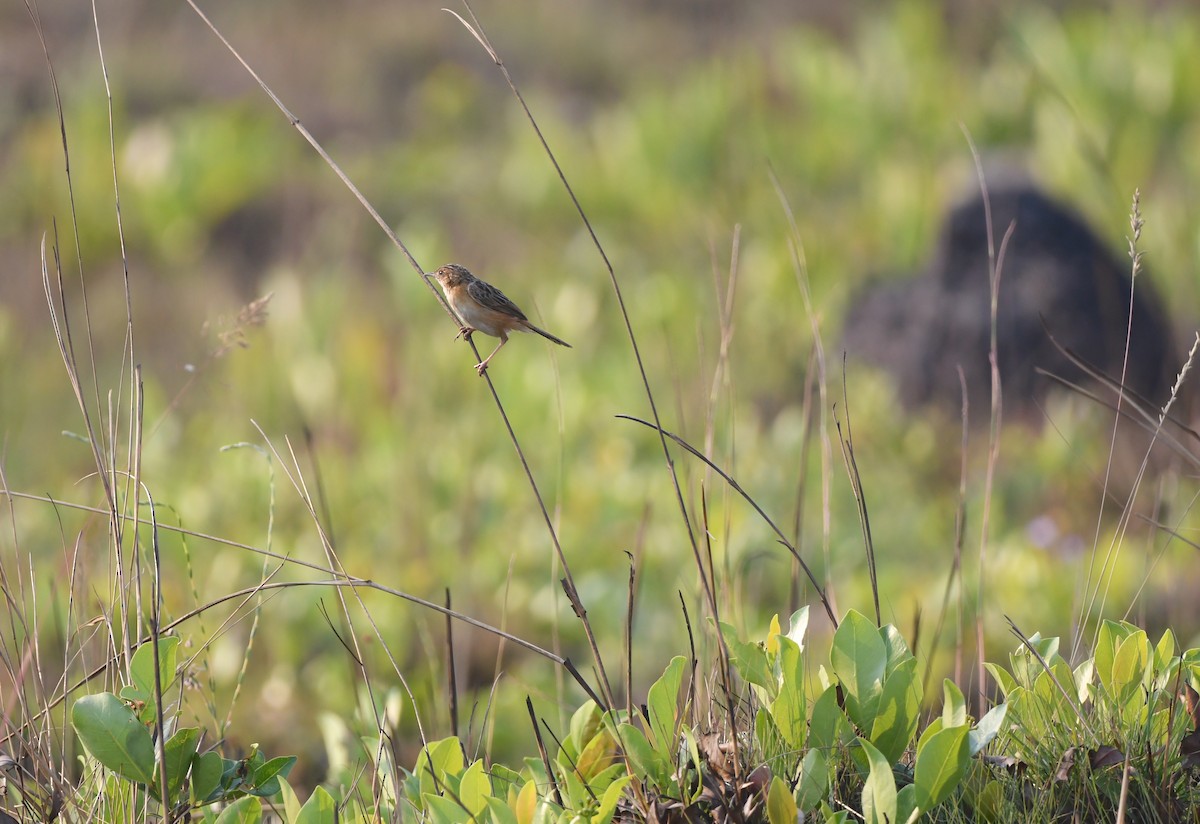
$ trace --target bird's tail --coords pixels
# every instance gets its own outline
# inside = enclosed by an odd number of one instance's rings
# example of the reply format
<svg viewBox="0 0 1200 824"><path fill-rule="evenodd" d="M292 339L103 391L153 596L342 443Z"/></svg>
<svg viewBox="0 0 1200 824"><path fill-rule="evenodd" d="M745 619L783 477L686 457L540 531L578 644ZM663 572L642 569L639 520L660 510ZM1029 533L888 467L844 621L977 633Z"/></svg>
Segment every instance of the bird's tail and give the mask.
<svg viewBox="0 0 1200 824"><path fill-rule="evenodd" d="M570 344L559 338L537 327L530 323L526 327L528 331L534 332L557 344L568 348L572 348Z"/></svg>

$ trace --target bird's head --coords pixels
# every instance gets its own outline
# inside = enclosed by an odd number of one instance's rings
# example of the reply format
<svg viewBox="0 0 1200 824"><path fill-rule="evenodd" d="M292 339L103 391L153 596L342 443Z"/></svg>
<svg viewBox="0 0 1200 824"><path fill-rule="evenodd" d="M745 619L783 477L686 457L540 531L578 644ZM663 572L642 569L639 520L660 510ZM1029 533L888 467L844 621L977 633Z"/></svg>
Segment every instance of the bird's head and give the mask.
<svg viewBox="0 0 1200 824"><path fill-rule="evenodd" d="M460 265L451 263L442 266L435 271L426 275L426 277L433 277L445 288L451 288L459 285L468 283L474 279L473 275L464 267Z"/></svg>

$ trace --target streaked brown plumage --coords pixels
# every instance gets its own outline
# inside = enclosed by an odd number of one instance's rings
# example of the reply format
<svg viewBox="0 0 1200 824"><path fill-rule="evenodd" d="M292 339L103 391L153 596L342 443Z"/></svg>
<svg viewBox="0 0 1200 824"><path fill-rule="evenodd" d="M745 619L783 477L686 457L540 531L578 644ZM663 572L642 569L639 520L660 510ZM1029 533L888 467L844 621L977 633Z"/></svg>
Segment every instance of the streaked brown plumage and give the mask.
<svg viewBox="0 0 1200 824"><path fill-rule="evenodd" d="M508 332L534 332L557 344L570 348L570 344L532 324L521 310L499 290L474 276L469 270L459 264L446 264L428 275L436 278L444 293L449 304L464 326L460 333L467 339L476 330L491 336L501 339L495 350L476 366L477 372L482 376L492 358L508 341Z"/></svg>

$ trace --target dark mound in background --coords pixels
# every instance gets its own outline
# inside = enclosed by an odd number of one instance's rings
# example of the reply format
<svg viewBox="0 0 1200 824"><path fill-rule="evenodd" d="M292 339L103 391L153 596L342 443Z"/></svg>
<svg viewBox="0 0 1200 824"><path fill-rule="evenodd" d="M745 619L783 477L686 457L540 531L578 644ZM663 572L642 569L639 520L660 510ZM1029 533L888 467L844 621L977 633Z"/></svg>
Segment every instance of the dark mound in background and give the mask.
<svg viewBox="0 0 1200 824"><path fill-rule="evenodd" d="M1125 387L1161 408L1182 363L1159 299L1143 272L1137 279L1130 330L1131 264L1111 253L1073 210L1024 183L989 193L997 254L1007 228L1016 221L1002 261L997 318L997 348L1005 411L1023 417L1040 417L1039 406L1056 381L1038 372L1039 368L1068 381L1089 383L1086 373L1059 349L1060 345L1114 379L1119 379L1129 331L1129 356ZM964 371L972 420L985 422L990 404L990 296L987 224L983 196L976 196L956 206L945 219L932 260L925 271L914 278L869 286L853 301L845 322L844 344L849 356L882 368L894 377L900 399L910 409L934 404L958 413L962 396L957 366Z"/></svg>

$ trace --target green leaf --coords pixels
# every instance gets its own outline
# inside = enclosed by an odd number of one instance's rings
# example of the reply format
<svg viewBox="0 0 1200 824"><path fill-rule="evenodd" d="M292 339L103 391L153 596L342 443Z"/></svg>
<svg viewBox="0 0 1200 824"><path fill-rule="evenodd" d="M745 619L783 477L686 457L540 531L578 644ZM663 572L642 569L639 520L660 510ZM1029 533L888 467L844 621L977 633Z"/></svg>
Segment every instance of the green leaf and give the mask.
<svg viewBox="0 0 1200 824"><path fill-rule="evenodd" d="M433 794L427 793L422 796L422 800L428 821L434 824L468 824L473 821L472 816L459 804L452 799Z"/></svg>
<svg viewBox="0 0 1200 824"><path fill-rule="evenodd" d="M981 751L998 735L1006 717L1008 704L1001 704L994 707L986 713L969 733L969 754L973 757Z"/></svg>
<svg viewBox="0 0 1200 824"><path fill-rule="evenodd" d="M790 637L779 637L780 648L779 659L780 677L778 695L770 707L770 712L782 736L793 749L800 750L804 746L808 725L802 650Z"/></svg>
<svg viewBox="0 0 1200 824"><path fill-rule="evenodd" d="M754 684L766 690L770 699L774 699L777 691L777 686L766 650L762 644L742 642L731 625L721 621L720 627L722 635L730 652L731 662L738 673L747 683Z"/></svg>
<svg viewBox="0 0 1200 824"><path fill-rule="evenodd" d="M275 757L255 768L250 780L253 786L252 794L262 797L271 797L280 791L279 777L286 777L298 760L296 756Z"/></svg>
<svg viewBox="0 0 1200 824"><path fill-rule="evenodd" d="M878 628L861 613L851 610L835 632L830 657L831 665L844 690L847 716L863 731L871 730L883 686L883 679L887 662L887 650Z"/></svg>
<svg viewBox="0 0 1200 824"><path fill-rule="evenodd" d="M1093 658L1095 665L1096 674L1102 686L1110 696L1114 695L1112 680L1112 669L1118 643L1127 636L1120 624L1107 619L1102 622L1097 638L1097 641Z"/></svg>
<svg viewBox="0 0 1200 824"><path fill-rule="evenodd" d="M489 796L486 800L488 811L494 824L518 824L518 818L515 810L499 798Z"/></svg>
<svg viewBox="0 0 1200 824"><path fill-rule="evenodd" d="M871 731L871 741L891 764L898 762L916 731L922 704L922 688L917 672L917 660L911 657L895 668L885 683Z"/></svg>
<svg viewBox="0 0 1200 824"><path fill-rule="evenodd" d="M900 789L897 794L897 810L896 821L900 824L912 824L920 818L921 811L917 804L917 793L914 785L910 784Z"/></svg>
<svg viewBox="0 0 1200 824"><path fill-rule="evenodd" d="M193 803L202 803L213 800L214 795L219 789L221 780L224 770L223 758L214 750L195 757L192 766L191 795Z"/></svg>
<svg viewBox="0 0 1200 824"><path fill-rule="evenodd" d="M943 729L931 737L917 758L914 774L914 783L917 789L917 804L921 810L927 812L947 798L960 783L965 775L970 762L968 739L969 730L965 725Z"/></svg>
<svg viewBox="0 0 1200 824"><path fill-rule="evenodd" d="M809 607L805 605L792 614L789 623L789 629L786 636L791 641L802 651L804 648L804 639L809 621Z"/></svg>
<svg viewBox="0 0 1200 824"><path fill-rule="evenodd" d="M986 668L998 685L1006 699L1012 690L1018 686L1017 682L1009 672L1000 666L989 662L984 664Z"/></svg>
<svg viewBox="0 0 1200 824"><path fill-rule="evenodd" d="M313 792L294 819L291 819L291 824L336 824L338 818L337 803L331 794L322 787L318 786Z"/></svg>
<svg viewBox="0 0 1200 824"><path fill-rule="evenodd" d="M900 632L894 625L889 624L878 629L885 646L886 653L885 680L894 670L899 665L913 658L905 640Z"/></svg>
<svg viewBox="0 0 1200 824"><path fill-rule="evenodd" d="M813 747L807 751L801 762L798 780L794 792L794 798L800 810L810 810L815 808L827 794L829 779L829 771L828 764L822 751Z"/></svg>
<svg viewBox="0 0 1200 824"><path fill-rule="evenodd" d="M1176 646L1176 640L1172 630L1168 628L1164 632L1155 648L1155 666L1156 670L1164 670L1174 658Z"/></svg>
<svg viewBox="0 0 1200 824"><path fill-rule="evenodd" d="M626 786L634 779L632 775L626 774L611 783L604 791L597 813L591 818L591 824L607 824L612 818Z"/></svg>
<svg viewBox="0 0 1200 824"><path fill-rule="evenodd" d="M1138 631L1118 643L1112 666L1112 686L1113 696L1122 710L1134 701L1140 701L1140 690L1145 675L1149 657L1148 641L1144 632Z"/></svg>
<svg viewBox="0 0 1200 824"><path fill-rule="evenodd" d="M281 789L280 794L284 812L283 820L294 824L301 811L301 805L295 791L285 778L281 782Z"/></svg>
<svg viewBox="0 0 1200 824"><path fill-rule="evenodd" d="M853 729L837 702L837 686L830 686L821 694L813 705L809 735L809 747L822 750L830 753L853 740Z"/></svg>
<svg viewBox="0 0 1200 824"><path fill-rule="evenodd" d="M138 698L148 704L152 704L155 698L154 679L154 643L144 643L136 649L130 661L130 685L138 692ZM177 659L177 648L181 640L175 636L164 636L159 639L158 644L162 691L165 692L174 679Z"/></svg>
<svg viewBox="0 0 1200 824"><path fill-rule="evenodd" d="M967 725L967 713L965 699L962 692L954 682L948 678L944 679L943 688L944 693L942 718L944 727L949 728Z"/></svg>
<svg viewBox="0 0 1200 824"><path fill-rule="evenodd" d="M244 796L226 807L216 819L216 824L258 824L262 817L262 809L260 800L254 796Z"/></svg>
<svg viewBox="0 0 1200 824"><path fill-rule="evenodd" d="M646 737L641 731L629 724L620 724L619 729L619 739L630 760L634 774L642 781L663 790L666 786L671 765L650 744Z"/></svg>
<svg viewBox="0 0 1200 824"><path fill-rule="evenodd" d="M576 763L575 768L585 781L589 782L613 764L617 755L617 744L609 730L601 727L585 745Z"/></svg>
<svg viewBox="0 0 1200 824"><path fill-rule="evenodd" d="M88 752L105 767L131 780L145 784L152 782L154 767L154 744L148 731L129 708L110 692L82 697L72 707L72 725Z"/></svg>
<svg viewBox="0 0 1200 824"><path fill-rule="evenodd" d="M473 816L477 816L486 806L486 800L492 793L490 780L484 768L483 760L476 760L465 771L459 784L458 797L462 804Z"/></svg>
<svg viewBox="0 0 1200 824"><path fill-rule="evenodd" d="M770 824L795 824L799 817L799 810L786 784L777 774L771 779L767 800L767 817Z"/></svg>
<svg viewBox="0 0 1200 824"><path fill-rule="evenodd" d="M647 699L648 720L649 724L647 731L649 742L658 753L668 759L672 757L678 712L678 697L687 661L683 656L675 656L668 665L663 674L649 689Z"/></svg>
<svg viewBox="0 0 1200 824"><path fill-rule="evenodd" d="M200 731L196 728L183 728L178 730L166 741L164 749L167 768L167 778L169 803L175 803L178 792L192 764L200 738ZM155 775L151 787L156 790L159 785L158 765L156 762Z"/></svg>
<svg viewBox="0 0 1200 824"><path fill-rule="evenodd" d="M868 824L892 824L897 821L897 792L891 766L882 754L867 740L860 738L859 741L869 767L862 794L862 809L864 821Z"/></svg>
<svg viewBox="0 0 1200 824"><path fill-rule="evenodd" d="M603 723L603 715L594 701L589 699L578 708L571 718L569 739L573 746L572 757L583 752L584 749L602 727Z"/></svg>
<svg viewBox="0 0 1200 824"><path fill-rule="evenodd" d="M419 781L419 790L421 794L439 795L446 782L446 776L459 776L465 767L461 745L456 737L451 736L437 741L429 742L420 752L413 770Z"/></svg>

